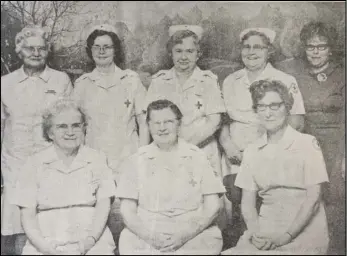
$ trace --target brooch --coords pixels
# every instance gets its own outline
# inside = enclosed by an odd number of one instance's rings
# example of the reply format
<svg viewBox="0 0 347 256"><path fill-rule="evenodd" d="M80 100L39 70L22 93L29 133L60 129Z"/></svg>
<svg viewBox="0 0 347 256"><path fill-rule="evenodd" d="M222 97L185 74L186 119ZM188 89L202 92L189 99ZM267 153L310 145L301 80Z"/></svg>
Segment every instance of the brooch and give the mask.
<svg viewBox="0 0 347 256"><path fill-rule="evenodd" d="M326 81L327 79L327 75L324 73L321 73L317 74L317 80L320 82Z"/></svg>

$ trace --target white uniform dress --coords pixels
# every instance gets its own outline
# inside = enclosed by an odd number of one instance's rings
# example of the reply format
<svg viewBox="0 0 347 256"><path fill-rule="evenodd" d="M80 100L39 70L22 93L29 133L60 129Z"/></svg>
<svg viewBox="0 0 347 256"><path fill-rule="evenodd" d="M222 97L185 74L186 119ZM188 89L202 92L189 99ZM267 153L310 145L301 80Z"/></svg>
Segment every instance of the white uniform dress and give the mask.
<svg viewBox="0 0 347 256"><path fill-rule="evenodd" d="M242 69L228 76L224 81L222 89L224 101L227 113L233 121L230 126L230 135L233 142L238 146L240 150L244 150L248 144L252 143L264 133L264 131L261 127L257 115L252 108L253 103L249 89L251 84L249 81L247 74L246 69ZM295 78L283 72L275 69L269 62L263 71L256 80L256 81L268 79L281 81L288 88L294 99L294 103L290 113L292 115L304 115L305 111L303 99ZM224 154L222 163L224 175L230 174L238 172L239 168L236 164L229 167L225 160Z"/></svg>
<svg viewBox="0 0 347 256"><path fill-rule="evenodd" d="M11 235L23 232L20 221L20 213L18 207L9 204L8 200L14 192L14 186L20 169L28 157L37 151L41 150L49 145L44 139L42 134L42 116L43 110L58 99L69 95L72 89L72 84L67 74L50 68L47 66L39 77L30 77L24 72L23 67L7 75L1 77L1 124L5 126L1 150L1 170L4 181L4 194L2 195L1 214L1 231L2 235Z"/></svg>
<svg viewBox="0 0 347 256"><path fill-rule="evenodd" d="M129 70L125 70L115 67L115 73L111 76L106 78L95 69L90 73L85 74L76 80L73 94L73 98L79 102L81 106L85 109L89 118L86 137L86 145L104 152L108 158L108 163L114 174L116 180L119 174L117 168L122 159L136 152L139 144L136 123L136 118L143 113L143 102L145 99L146 91L141 82L136 72Z"/></svg>
<svg viewBox="0 0 347 256"><path fill-rule="evenodd" d="M315 137L310 135L301 133L288 126L281 140L275 144L268 144L266 133L254 143L247 148L244 153L244 158L235 182L236 186L249 191L257 191L262 200L259 216L259 232L280 235L288 231L306 198L307 188L313 185L320 184L324 182L328 182L328 177L325 164L321 150ZM329 240L327 222L323 201L321 200L317 209L310 222L292 242L278 248L272 252L298 254L326 254ZM239 241L236 247L229 250L230 254L238 254L243 253L254 254L258 253L262 254L249 240L249 233L246 231Z"/></svg>
<svg viewBox="0 0 347 256"><path fill-rule="evenodd" d="M209 194L218 194L226 192L219 177L214 173L205 153L196 146L179 139L177 152L173 153L168 156L167 152L162 152L154 143L140 148L138 152L127 160L121 168L123 169L121 179L116 191L116 196L120 198L127 198L136 200L138 203L138 215L142 220L147 229L154 232L179 232L180 230L189 229L191 225L191 220L202 215L202 204L203 196ZM222 237L221 232L216 224L212 224L210 227L189 241L178 250L168 254L219 254L222 248ZM148 244L126 228L122 231L119 244L120 254L161 254L160 251L153 248ZM173 161L164 160L168 157Z"/></svg>
<svg viewBox="0 0 347 256"><path fill-rule="evenodd" d="M15 196L11 199L11 203L24 207L31 208L37 208L37 219L40 231L43 237L49 241L72 242L85 238L89 235L93 225L93 217L95 213L95 202L104 198L112 198L115 194L115 185L112 179L112 172L107 166L106 158L104 154L85 146L81 146L78 153L70 166L66 167L63 162L59 158L53 145L30 157L24 166L23 171L17 182L16 192ZM115 247L112 235L107 226L100 238L87 254L112 255ZM42 254L28 240L23 250L24 255L36 254L37 255ZM77 248L77 244L61 247L71 254L76 254Z"/></svg>

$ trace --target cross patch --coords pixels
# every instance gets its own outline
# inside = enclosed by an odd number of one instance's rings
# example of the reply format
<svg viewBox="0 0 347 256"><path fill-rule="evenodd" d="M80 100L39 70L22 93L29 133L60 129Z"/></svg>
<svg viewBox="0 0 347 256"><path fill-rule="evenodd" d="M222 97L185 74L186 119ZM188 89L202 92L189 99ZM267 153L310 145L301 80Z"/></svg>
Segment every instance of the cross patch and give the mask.
<svg viewBox="0 0 347 256"><path fill-rule="evenodd" d="M194 188L197 183L193 178L192 178L189 182L189 184L191 184Z"/></svg>
<svg viewBox="0 0 347 256"><path fill-rule="evenodd" d="M127 109L131 103L128 99L123 103L126 105Z"/></svg>
<svg viewBox="0 0 347 256"><path fill-rule="evenodd" d="M200 102L199 100L196 105L199 110L202 106L203 106Z"/></svg>

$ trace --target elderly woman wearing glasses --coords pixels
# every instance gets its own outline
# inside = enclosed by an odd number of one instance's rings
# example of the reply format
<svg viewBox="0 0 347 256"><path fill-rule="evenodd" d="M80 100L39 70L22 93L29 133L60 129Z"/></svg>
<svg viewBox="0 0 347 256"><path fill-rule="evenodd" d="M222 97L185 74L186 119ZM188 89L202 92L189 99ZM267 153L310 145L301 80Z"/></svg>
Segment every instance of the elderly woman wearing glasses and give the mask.
<svg viewBox="0 0 347 256"><path fill-rule="evenodd" d="M123 64L123 54L120 41L113 26L106 24L92 27L87 39L87 46L86 51L95 64L95 69L90 73L85 74L76 80L73 93L73 97L87 112L89 117L86 138L86 144L92 148L103 151L107 155L109 167L112 169L115 181L117 181L119 175L118 164L126 157L135 152L140 145L147 145L149 142L149 137L144 115L142 111L146 90L142 84L137 73L130 70L123 70L119 67ZM110 218L112 229L116 242L123 225L120 219L119 208L119 202L116 198ZM137 124L139 128L137 131Z"/></svg>
<svg viewBox="0 0 347 256"><path fill-rule="evenodd" d="M281 81L290 91L293 96L294 100L293 106L288 117L288 123L295 129L302 130L305 111L302 97L295 78L276 69L269 62L270 55L273 51L273 44L276 34L273 30L266 28L250 28L241 32L240 36L241 48L241 57L245 67L242 69L228 76L224 81L222 88L227 114L229 121L224 123L220 136L220 142L224 150L222 165L225 177L223 181L228 190L227 194L232 203L235 220L235 224L240 221L240 213L239 206L241 198L239 189L234 187L234 181L238 172L243 156L243 152L249 143L253 142L265 132L260 123L258 116L253 112L251 95L249 90L251 83L265 79L276 79Z"/></svg>
<svg viewBox="0 0 347 256"><path fill-rule="evenodd" d="M225 191L219 176L215 174L205 153L195 145L186 142L178 137L183 115L177 106L169 100L159 100L150 103L147 109L147 120L151 135L154 141L149 145L140 148L138 152L125 161L122 166L122 174L116 194L121 198L121 210L126 226L121 235L119 245L120 254L173 254L177 255L198 254L208 254L215 255L220 253L223 244L221 232L215 222L219 212L220 206L219 198Z"/></svg>
<svg viewBox="0 0 347 256"><path fill-rule="evenodd" d="M24 232L20 223L20 213L18 207L8 203L14 191L14 186L21 167L27 158L36 151L46 148L48 144L42 137L41 119L42 112L47 106L61 97L68 96L72 90L72 86L68 75L62 72L52 69L47 66L47 58L50 52L49 34L42 27L25 27L16 35L15 42L16 46L15 50L23 62L23 66L9 74L1 77L1 171L4 182L4 194L2 195L1 214L1 233L4 239L5 245L15 235L18 243L16 246L10 245L18 250L9 254L19 254L25 239Z"/></svg>
<svg viewBox="0 0 347 256"><path fill-rule="evenodd" d="M12 203L18 205L21 209L22 225L28 238L27 243L23 250L23 254L39 254L43 255L70 254L102 254L112 255L115 247L112 235L106 224L110 209L110 204L115 192L115 185L112 179L112 172L107 166L105 155L100 152L83 145L86 125L86 117L83 111L71 100L60 100L48 109L43 116L43 137L52 145L30 157L25 164L16 184L16 190Z"/></svg>
<svg viewBox="0 0 347 256"><path fill-rule="evenodd" d="M324 159L318 143L314 136L298 132L289 125L289 116L294 100L284 84L279 81L262 80L254 82L251 86L250 91L254 110L265 130L264 134L246 148L239 172L234 184L242 189L242 213L248 229L240 239L236 247L222 254L314 254L326 254L329 240L328 235L326 214L321 196L321 184L328 181ZM256 208L256 198L257 194L262 198L262 202L259 214Z"/></svg>
<svg viewBox="0 0 347 256"><path fill-rule="evenodd" d="M304 50L303 58L285 62L279 64L278 67L286 72L295 76L301 86L306 110L305 132L314 135L318 140L321 145L323 153L325 159L330 180L329 187L325 188L323 195L326 200L329 225L331 228L333 238L331 241L331 253L341 254L345 253L345 184L343 179L341 179L341 162L344 158L344 152L343 148L345 144L344 136L345 132L345 119L346 115L345 108L346 103L345 96L346 83L345 76L345 68L342 62L338 61L338 53L337 44L338 34L334 28L322 22L310 22L303 27L300 34L300 39Z"/></svg>

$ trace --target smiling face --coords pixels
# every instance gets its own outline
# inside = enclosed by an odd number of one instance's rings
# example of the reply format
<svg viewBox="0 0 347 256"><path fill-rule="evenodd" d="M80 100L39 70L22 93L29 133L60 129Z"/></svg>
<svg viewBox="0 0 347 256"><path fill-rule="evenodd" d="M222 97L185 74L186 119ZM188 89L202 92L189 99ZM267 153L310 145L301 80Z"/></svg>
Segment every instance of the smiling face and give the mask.
<svg viewBox="0 0 347 256"><path fill-rule="evenodd" d="M66 109L56 115L52 118L52 126L49 133L50 138L56 146L63 150L72 150L77 148L83 143L84 139L84 125L82 122L82 117L80 112L74 109Z"/></svg>
<svg viewBox="0 0 347 256"><path fill-rule="evenodd" d="M182 43L181 44L177 44L173 46L171 54L175 69L180 72L191 71L193 71L196 66L196 63L199 57L198 47L197 46L193 37L190 36L182 39Z"/></svg>
<svg viewBox="0 0 347 256"><path fill-rule="evenodd" d="M252 35L247 39L243 41L241 54L242 60L245 66L248 70L254 71L263 69L266 66L268 58L268 47L264 42L261 36L256 35Z"/></svg>
<svg viewBox="0 0 347 256"><path fill-rule="evenodd" d="M169 108L165 108L160 110L151 110L150 114L150 118L148 123L150 132L154 141L158 145L173 145L177 142L179 130L180 122L177 118L174 112Z"/></svg>
<svg viewBox="0 0 347 256"><path fill-rule="evenodd" d="M96 66L106 66L112 64L114 61L114 47L113 42L110 36L108 35L103 35L95 38L93 46L91 48L93 60L95 61Z"/></svg>
<svg viewBox="0 0 347 256"><path fill-rule="evenodd" d="M45 41L42 37L34 36L23 39L23 45L19 53L19 57L23 60L24 67L27 68L39 69L44 67L46 63L46 60L48 56L48 51L47 46Z"/></svg>
<svg viewBox="0 0 347 256"><path fill-rule="evenodd" d="M277 92L270 91L264 94L266 95L262 99L258 101L257 105L259 106L259 109L257 109L257 113L262 123L266 130L271 132L275 132L279 130L286 125L287 121L288 112L285 106L281 97ZM260 109L260 106L264 107L266 105L265 109ZM271 109L270 106L273 108L279 108L277 109Z"/></svg>
<svg viewBox="0 0 347 256"><path fill-rule="evenodd" d="M329 62L329 57L331 54L331 50L329 46L328 45L328 39L317 35L307 40L305 48L307 59L311 66L318 68L322 67Z"/></svg>

